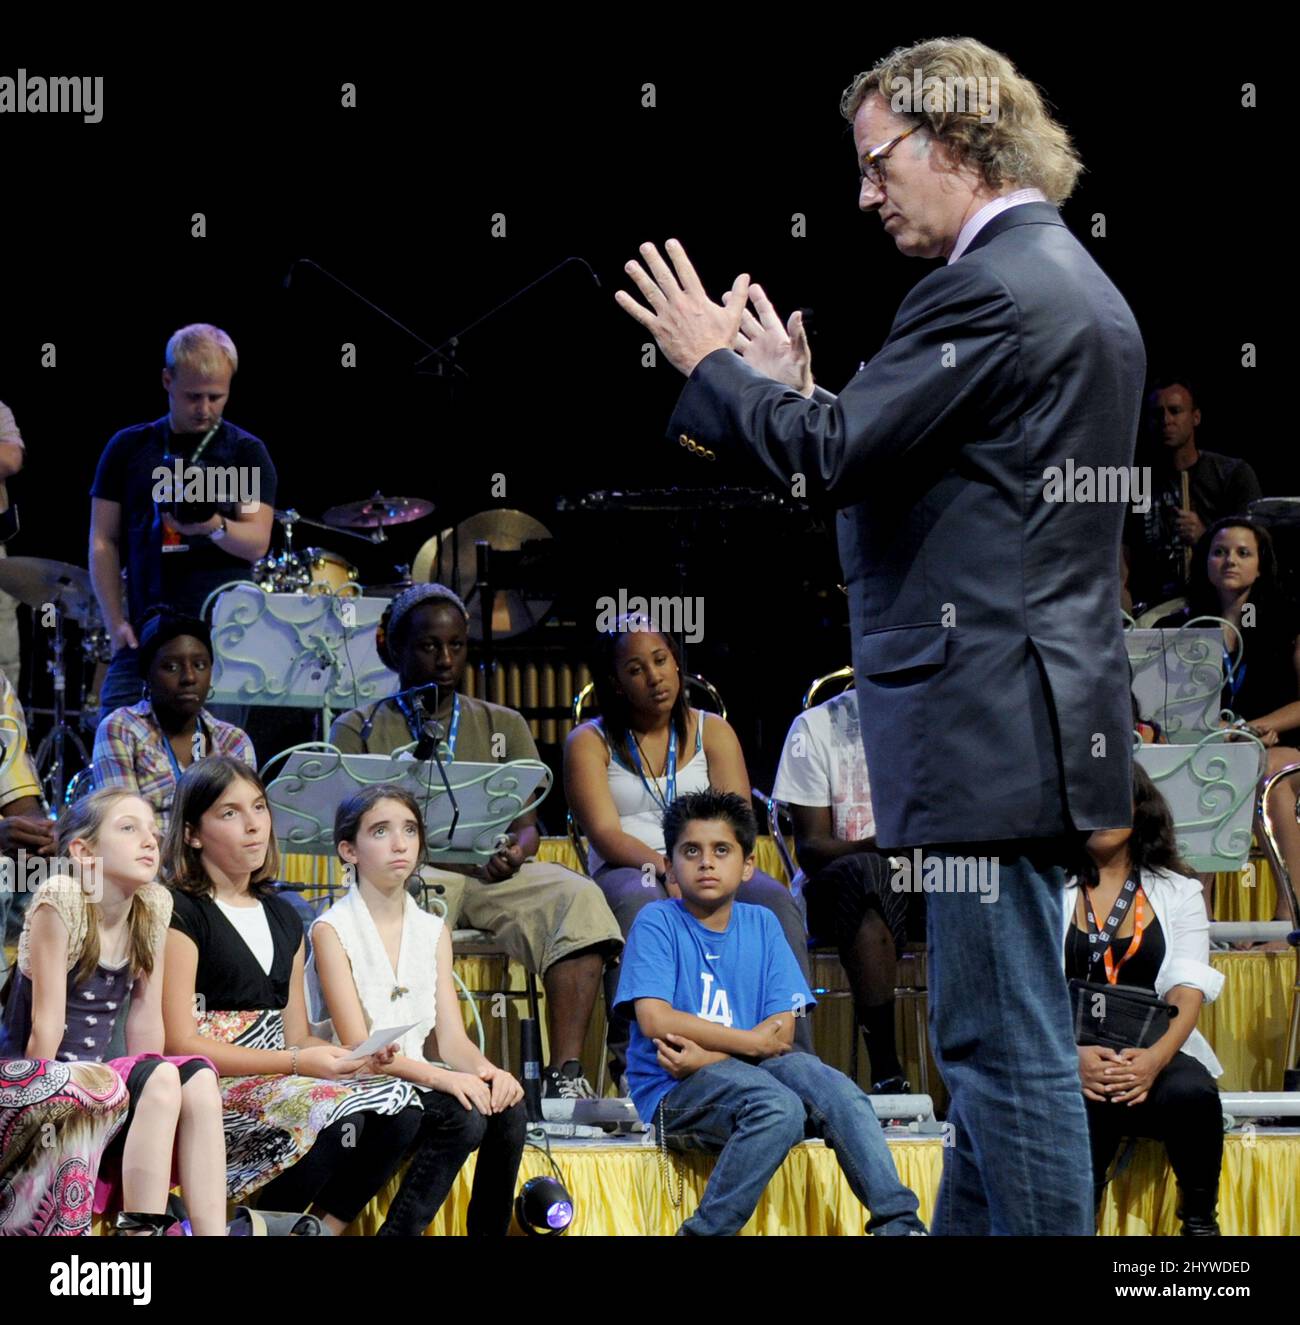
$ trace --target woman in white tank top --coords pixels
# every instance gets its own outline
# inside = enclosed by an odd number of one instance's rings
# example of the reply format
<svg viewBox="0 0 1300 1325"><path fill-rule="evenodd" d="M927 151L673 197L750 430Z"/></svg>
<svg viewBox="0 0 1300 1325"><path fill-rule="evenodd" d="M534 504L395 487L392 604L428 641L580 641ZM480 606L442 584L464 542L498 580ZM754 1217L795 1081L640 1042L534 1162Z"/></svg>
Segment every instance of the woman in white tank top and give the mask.
<svg viewBox="0 0 1300 1325"><path fill-rule="evenodd" d="M675 797L708 787L750 799L751 790L743 754L733 728L721 717L690 708L685 696L677 641L652 629L645 617L625 617L599 639L592 670L600 717L577 727L565 743L564 771L567 800L590 844L588 870L606 898L625 936L641 907L667 897L662 814ZM777 916L805 975L809 977L807 938L799 908L786 886L758 870L739 892L739 900L768 907ZM624 1069L629 1030L626 1019L609 1013L609 1045L616 1080ZM809 1019L802 1018L796 1033L797 1048L812 1052ZM605 980L608 1013L617 988L618 967L610 967Z"/></svg>
<svg viewBox="0 0 1300 1325"><path fill-rule="evenodd" d="M420 909L405 887L425 857L423 818L412 795L396 785L369 786L340 803L335 818L335 847L355 878L354 885L312 927L314 969L338 1041L353 1044L384 1028L410 1025L386 1071L416 1086L425 1115L409 1165L379 1234L394 1236L423 1234L437 1213L470 1152L479 1151L466 1223L469 1236L504 1236L508 1231L527 1124L520 1082L485 1058L465 1033L452 973L451 934L441 918Z"/></svg>

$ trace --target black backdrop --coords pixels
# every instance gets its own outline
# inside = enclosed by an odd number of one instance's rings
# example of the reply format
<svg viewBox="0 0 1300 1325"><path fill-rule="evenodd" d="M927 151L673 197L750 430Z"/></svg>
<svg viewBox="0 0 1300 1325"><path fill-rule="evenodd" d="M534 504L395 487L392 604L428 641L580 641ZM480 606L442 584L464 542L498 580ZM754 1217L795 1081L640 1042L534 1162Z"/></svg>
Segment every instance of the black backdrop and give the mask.
<svg viewBox="0 0 1300 1325"><path fill-rule="evenodd" d="M748 18L700 46L693 19L671 11L622 34L569 19L524 34L503 18L469 38L390 25L361 39L341 31L309 51L298 33L253 39L216 26L204 36L160 30L156 57L9 45L3 72L104 74L104 122L89 126L70 116L0 116L5 175L1 398L13 408L29 447L26 469L11 484L24 524L9 552L84 563L90 477L112 431L164 413L159 373L166 336L186 321L213 321L231 332L242 357L227 416L267 441L280 472L280 501L308 514L377 490L433 498L438 514L399 535L389 556L315 534L379 582L440 527L497 504L525 509L551 527L568 553L559 615L588 631L599 594L671 592L679 587L665 520L651 516L605 521L556 513L556 498L601 488L763 482L743 460L696 461L661 436L681 379L669 365L641 366L642 333L611 301L639 240L680 237L715 293L743 269L762 281L783 314L798 304L813 310L815 372L835 390L882 341L903 293L934 264L904 259L857 203L853 146L837 100L855 73L898 44L968 25L945 18L890 28L802 12L765 31ZM1202 382L1202 445L1247 455L1270 492L1296 491L1293 439L1270 408L1280 355L1263 322L1278 300L1267 110L1242 109L1241 84L1262 79L1256 51L1188 30L1141 35L1077 15L1055 36L1006 21L973 28L1044 87L1088 166L1064 217L1135 308L1153 365L1177 366ZM847 659L845 616L824 523L782 516L733 523L708 510L690 520L689 591L706 598L705 636L691 658L724 688L757 780L767 778L807 679ZM574 263L461 343L457 386L412 369L423 350L305 266L285 289L290 263L305 256L333 271L436 344L571 254L586 259L601 285ZM1240 367L1242 343L1257 343L1262 368ZM357 368L340 367L341 343L357 345ZM342 83L356 83L356 109L340 106ZM205 213L207 237L191 237L191 213ZM57 368L41 368L43 343L56 345ZM806 216L806 238L791 237L793 213ZM1105 214L1106 238L1092 238L1093 214ZM505 499L490 495L495 473L506 475ZM493 213L505 214L506 237L492 237ZM655 107L642 106L644 82L655 84Z"/></svg>

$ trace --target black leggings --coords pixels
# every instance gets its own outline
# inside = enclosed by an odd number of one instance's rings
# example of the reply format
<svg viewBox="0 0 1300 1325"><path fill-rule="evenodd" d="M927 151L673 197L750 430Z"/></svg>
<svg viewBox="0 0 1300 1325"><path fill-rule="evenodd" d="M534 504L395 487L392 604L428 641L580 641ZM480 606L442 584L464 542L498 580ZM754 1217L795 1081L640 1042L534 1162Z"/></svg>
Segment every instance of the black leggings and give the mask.
<svg viewBox="0 0 1300 1325"><path fill-rule="evenodd" d="M1085 1101L1088 1118L1095 1192L1100 1200L1107 1170L1123 1137L1132 1136L1154 1138L1164 1143L1170 1164L1183 1191L1217 1193L1223 1154L1223 1123L1219 1093L1205 1066L1181 1050L1155 1080L1144 1103L1130 1107L1121 1103Z"/></svg>
<svg viewBox="0 0 1300 1325"><path fill-rule="evenodd" d="M383 1236L421 1236L443 1204L468 1154L478 1151L467 1217L468 1236L505 1236L509 1230L516 1184L527 1130L527 1115L522 1101L501 1113L486 1116L476 1109L466 1110L458 1099L444 1092L422 1091L424 1117L409 1166L378 1235Z"/></svg>
<svg viewBox="0 0 1300 1325"><path fill-rule="evenodd" d="M411 1106L392 1116L367 1111L347 1116L321 1132L307 1155L260 1190L257 1205L263 1210L306 1211L313 1203L340 1221L350 1224L391 1178L418 1133L423 1115L419 1106Z"/></svg>

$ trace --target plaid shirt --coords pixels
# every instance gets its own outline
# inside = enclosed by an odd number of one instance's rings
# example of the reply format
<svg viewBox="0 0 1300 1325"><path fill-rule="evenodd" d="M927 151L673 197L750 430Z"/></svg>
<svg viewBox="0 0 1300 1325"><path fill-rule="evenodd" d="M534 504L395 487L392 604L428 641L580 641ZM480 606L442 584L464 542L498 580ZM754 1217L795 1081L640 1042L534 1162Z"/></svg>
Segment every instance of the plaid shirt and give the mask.
<svg viewBox="0 0 1300 1325"><path fill-rule="evenodd" d="M151 702L146 699L135 705L117 709L100 723L95 739L93 760L95 788L118 787L137 793L154 808L162 832L167 828L177 782L165 744L166 739L153 714ZM210 753L235 756L256 767L252 742L242 729L214 718L207 710L201 710L194 735L193 756L196 761Z"/></svg>

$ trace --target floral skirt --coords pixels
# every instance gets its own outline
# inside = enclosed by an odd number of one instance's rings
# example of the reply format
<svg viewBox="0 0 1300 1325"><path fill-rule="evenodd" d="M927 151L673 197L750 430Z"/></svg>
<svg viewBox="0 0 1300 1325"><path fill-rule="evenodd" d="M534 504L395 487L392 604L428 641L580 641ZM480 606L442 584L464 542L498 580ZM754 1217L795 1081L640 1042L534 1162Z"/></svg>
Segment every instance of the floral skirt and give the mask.
<svg viewBox="0 0 1300 1325"><path fill-rule="evenodd" d="M0 1061L0 1235L89 1235L96 1181L101 1157L127 1116L129 1103L125 1081L110 1067L102 1063L13 1059Z"/></svg>
<svg viewBox="0 0 1300 1325"><path fill-rule="evenodd" d="M391 1115L420 1102L413 1086L395 1077L377 1075L337 1082L307 1076L277 1075L221 1077L227 1159L227 1193L230 1201L241 1201L304 1157L322 1131L350 1115L367 1112ZM243 1047L278 1051L285 1048L281 1011L206 1012L198 1020L199 1034Z"/></svg>

